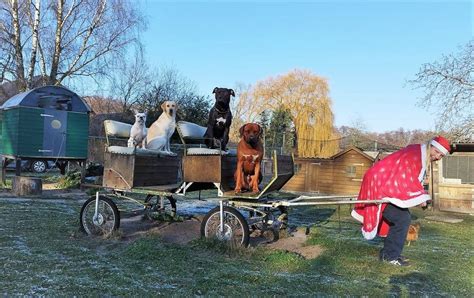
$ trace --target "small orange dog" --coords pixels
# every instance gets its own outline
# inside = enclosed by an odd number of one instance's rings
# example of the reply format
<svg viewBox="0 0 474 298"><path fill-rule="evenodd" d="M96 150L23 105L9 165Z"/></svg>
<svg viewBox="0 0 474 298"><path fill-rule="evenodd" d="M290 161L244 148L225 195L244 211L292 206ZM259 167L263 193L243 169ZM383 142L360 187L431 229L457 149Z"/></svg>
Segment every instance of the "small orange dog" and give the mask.
<svg viewBox="0 0 474 298"><path fill-rule="evenodd" d="M408 244L406 245L409 246L411 242L412 241L417 241L418 239L420 228L420 224L418 223L413 223L415 224L410 224L406 240Z"/></svg>
<svg viewBox="0 0 474 298"><path fill-rule="evenodd" d="M262 178L261 167L261 162L263 158L263 145L260 138L263 132L263 131L259 124L253 123L247 123L239 129L241 139L238 144L237 151L237 168L234 175L236 184L235 189L235 193L240 193L244 190L252 190L253 193L259 193L259 188L258 186Z"/></svg>

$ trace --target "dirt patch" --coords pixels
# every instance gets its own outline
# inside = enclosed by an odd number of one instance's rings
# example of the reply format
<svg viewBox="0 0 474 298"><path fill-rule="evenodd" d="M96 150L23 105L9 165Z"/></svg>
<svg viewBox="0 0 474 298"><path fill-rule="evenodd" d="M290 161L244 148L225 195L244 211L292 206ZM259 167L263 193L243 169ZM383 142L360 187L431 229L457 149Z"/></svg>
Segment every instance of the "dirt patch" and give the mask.
<svg viewBox="0 0 474 298"><path fill-rule="evenodd" d="M184 245L200 237L200 228L202 217L193 217L180 222L162 222L144 219L142 215L138 215L121 220L122 240L132 241L142 236L151 234L155 235L159 235L164 242L175 244ZM307 259L312 259L316 258L322 253L323 249L317 245L305 245L307 238L304 229L298 229L289 235L275 241L268 235L260 235L252 234L250 241L250 245L254 247L261 246L274 250L280 250L295 253Z"/></svg>
<svg viewBox="0 0 474 298"><path fill-rule="evenodd" d="M124 240L132 241L138 237L150 234L159 235L165 243L170 243L184 245L200 237L200 226L201 222L199 218L190 218L180 222L163 222L146 219L141 215L131 217L122 219L121 224L122 235Z"/></svg>
<svg viewBox="0 0 474 298"><path fill-rule="evenodd" d="M307 236L304 229L298 229L287 237L278 240L278 241L266 244L265 243L265 247L275 250L280 250L292 252L300 255L306 259L314 259L318 257L323 251L322 247L317 245L305 245L307 240Z"/></svg>

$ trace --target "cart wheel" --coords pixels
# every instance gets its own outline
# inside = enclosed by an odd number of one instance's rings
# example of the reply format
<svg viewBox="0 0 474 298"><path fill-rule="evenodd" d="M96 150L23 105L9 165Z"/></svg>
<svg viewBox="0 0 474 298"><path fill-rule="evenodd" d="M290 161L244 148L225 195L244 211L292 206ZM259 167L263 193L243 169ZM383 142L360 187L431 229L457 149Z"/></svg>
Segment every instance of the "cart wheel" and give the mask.
<svg viewBox="0 0 474 298"><path fill-rule="evenodd" d="M206 214L201 224L201 236L207 238L216 238L221 241L228 241L231 245L248 247L249 241L249 227L245 219L237 209L230 207L224 206L224 227L223 232L219 231L221 227L220 222L220 207L215 207Z"/></svg>
<svg viewBox="0 0 474 298"><path fill-rule="evenodd" d="M120 224L120 217L119 212L116 205L112 200L108 198L103 196L99 196L98 208L98 212L96 218L94 218L95 212L96 199L94 195L84 203L81 209L80 216L80 220L81 228L86 234L91 235L95 235L106 236L110 235L113 231L118 229Z"/></svg>

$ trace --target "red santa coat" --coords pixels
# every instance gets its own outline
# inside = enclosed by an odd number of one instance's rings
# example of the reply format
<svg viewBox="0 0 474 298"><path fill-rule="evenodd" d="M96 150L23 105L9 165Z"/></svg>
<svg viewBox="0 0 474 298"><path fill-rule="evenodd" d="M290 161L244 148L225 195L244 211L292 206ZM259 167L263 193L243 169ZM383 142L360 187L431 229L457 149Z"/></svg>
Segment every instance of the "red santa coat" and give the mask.
<svg viewBox="0 0 474 298"><path fill-rule="evenodd" d="M427 154L425 145L416 144L410 145L390 155L374 164L365 174L362 183L360 191L358 196L358 200L386 200L395 205L402 208L409 208L420 204L430 199L423 187L422 182L425 171ZM389 225L382 217L383 211L387 204L356 204L351 215L356 219L362 223L362 233L365 238L370 240L374 238L378 231L380 236L385 237L388 232Z"/></svg>

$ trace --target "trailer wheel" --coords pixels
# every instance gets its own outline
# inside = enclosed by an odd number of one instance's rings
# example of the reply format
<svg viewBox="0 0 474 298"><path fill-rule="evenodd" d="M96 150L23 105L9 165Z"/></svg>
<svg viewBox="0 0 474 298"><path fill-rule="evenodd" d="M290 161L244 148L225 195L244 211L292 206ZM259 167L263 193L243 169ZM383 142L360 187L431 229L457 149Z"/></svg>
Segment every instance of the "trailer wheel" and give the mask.
<svg viewBox="0 0 474 298"><path fill-rule="evenodd" d="M213 238L227 242L232 246L240 246L247 247L249 243L249 236L250 234L247 222L240 212L234 208L225 206L223 207L224 217L223 221L224 225L223 231L221 231L220 211L220 207L215 207L206 214L201 224L201 236L207 238Z"/></svg>
<svg viewBox="0 0 474 298"><path fill-rule="evenodd" d="M83 205L80 212L80 223L82 231L89 235L103 236L107 236L119 228L120 222L120 215L116 204L110 199L104 196L99 196L98 209L97 216L94 218L95 212L96 199L94 195L86 201Z"/></svg>

